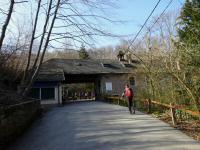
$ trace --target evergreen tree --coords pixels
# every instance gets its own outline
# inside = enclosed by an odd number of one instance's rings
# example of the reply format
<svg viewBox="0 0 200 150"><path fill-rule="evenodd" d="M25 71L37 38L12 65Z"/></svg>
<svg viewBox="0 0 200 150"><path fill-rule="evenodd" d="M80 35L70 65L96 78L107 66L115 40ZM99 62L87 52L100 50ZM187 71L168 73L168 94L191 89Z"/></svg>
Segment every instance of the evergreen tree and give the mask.
<svg viewBox="0 0 200 150"><path fill-rule="evenodd" d="M179 41L179 48L182 53L182 59L187 66L195 67L199 67L200 65L200 0L186 0L184 5L182 9L180 17L178 19L178 27L179 27L177 31L178 31Z"/></svg>
<svg viewBox="0 0 200 150"><path fill-rule="evenodd" d="M79 52L79 58L82 59L89 59L89 55L86 50L84 45L82 45Z"/></svg>
<svg viewBox="0 0 200 150"><path fill-rule="evenodd" d="M181 12L180 16L178 19L178 24L179 26L178 31L178 35L181 43L189 45L188 44L195 46L193 45L199 44L200 38L200 0L186 0Z"/></svg>
<svg viewBox="0 0 200 150"><path fill-rule="evenodd" d="M189 95L193 95L192 98L194 101L198 110L199 110L200 113L200 75L199 77L200 71L200 0L186 0L184 5L182 8L180 16L178 19L178 29L177 31L179 39L177 46L177 49L180 56L181 72L178 74L182 74L185 79L182 81L185 83L185 87L191 91Z"/></svg>

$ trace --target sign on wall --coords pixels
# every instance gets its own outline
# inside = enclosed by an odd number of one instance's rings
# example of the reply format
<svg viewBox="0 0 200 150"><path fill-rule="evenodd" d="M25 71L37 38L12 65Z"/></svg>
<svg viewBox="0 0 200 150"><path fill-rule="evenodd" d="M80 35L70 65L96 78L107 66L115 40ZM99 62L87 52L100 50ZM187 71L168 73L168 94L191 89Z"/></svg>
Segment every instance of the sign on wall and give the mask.
<svg viewBox="0 0 200 150"><path fill-rule="evenodd" d="M112 82L106 82L106 91L112 91Z"/></svg>

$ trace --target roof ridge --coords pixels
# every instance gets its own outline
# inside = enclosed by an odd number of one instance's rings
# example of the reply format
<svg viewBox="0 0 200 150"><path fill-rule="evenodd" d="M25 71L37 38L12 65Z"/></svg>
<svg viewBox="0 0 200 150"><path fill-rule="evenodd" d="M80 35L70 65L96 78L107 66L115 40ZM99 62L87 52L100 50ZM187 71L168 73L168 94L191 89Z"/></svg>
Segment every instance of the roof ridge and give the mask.
<svg viewBox="0 0 200 150"><path fill-rule="evenodd" d="M82 59L72 58L74 59L70 58L52 58L47 60L44 62L52 60L87 60L85 61L90 60L107 60L120 61L117 59Z"/></svg>

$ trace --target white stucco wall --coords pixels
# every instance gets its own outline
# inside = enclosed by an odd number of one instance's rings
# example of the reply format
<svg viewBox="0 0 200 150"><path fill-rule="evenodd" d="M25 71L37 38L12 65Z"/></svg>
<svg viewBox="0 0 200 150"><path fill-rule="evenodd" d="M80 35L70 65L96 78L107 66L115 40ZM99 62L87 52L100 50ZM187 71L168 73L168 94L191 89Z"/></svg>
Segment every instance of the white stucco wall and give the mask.
<svg viewBox="0 0 200 150"><path fill-rule="evenodd" d="M62 104L62 85L59 85L59 104Z"/></svg>

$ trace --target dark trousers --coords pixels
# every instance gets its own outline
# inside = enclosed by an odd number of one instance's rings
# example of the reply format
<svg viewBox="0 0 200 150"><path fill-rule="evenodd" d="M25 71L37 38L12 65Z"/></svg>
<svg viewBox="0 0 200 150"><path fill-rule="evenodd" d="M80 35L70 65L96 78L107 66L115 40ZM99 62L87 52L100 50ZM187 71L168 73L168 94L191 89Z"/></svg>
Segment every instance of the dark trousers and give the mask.
<svg viewBox="0 0 200 150"><path fill-rule="evenodd" d="M132 113L133 108L134 109L134 113L135 113L135 109L133 107L133 97L128 97L128 105L130 113Z"/></svg>

